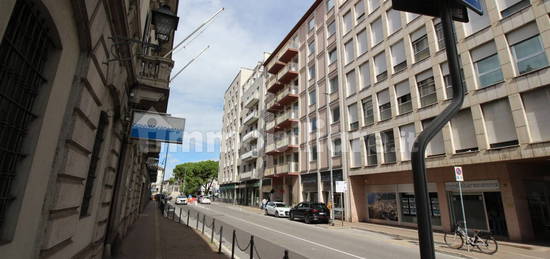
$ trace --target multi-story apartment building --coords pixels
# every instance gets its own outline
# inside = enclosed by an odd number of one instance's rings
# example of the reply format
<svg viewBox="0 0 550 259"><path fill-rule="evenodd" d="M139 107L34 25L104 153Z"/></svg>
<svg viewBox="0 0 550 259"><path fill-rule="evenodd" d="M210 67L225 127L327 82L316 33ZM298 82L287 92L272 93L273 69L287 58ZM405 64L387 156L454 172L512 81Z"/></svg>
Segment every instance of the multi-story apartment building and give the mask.
<svg viewBox="0 0 550 259"><path fill-rule="evenodd" d="M265 127L264 118L266 112L264 108L265 82L265 73L262 61L258 63L253 69L242 69L228 89L225 95L222 140L222 145L220 159L220 170L218 179L220 186L220 192L222 200L250 206L259 206L262 194L268 195L271 190L269 180L262 182L264 167L264 135ZM264 61L269 54L264 54Z"/></svg>
<svg viewBox="0 0 550 259"><path fill-rule="evenodd" d="M118 244L150 198L150 183L156 179L156 162L160 148L159 143L128 139L133 110L167 111L169 76L174 63L170 56L163 57L173 45L173 29L165 31L154 21L155 13L174 18L178 5L178 0L158 1L154 0L136 1L63 0L55 1L9 0L0 2L0 240L0 253L2 258L102 258L113 244ZM145 41L151 45L134 44ZM155 44L160 48L145 48Z"/></svg>
<svg viewBox="0 0 550 259"><path fill-rule="evenodd" d="M410 161L410 151L415 138L449 103L452 93L441 26L437 18L395 11L391 7L391 1L371 0L320 0L315 2L264 63L269 75L266 84L266 128L267 133L265 177L272 179L273 199L293 204L303 200L330 202L330 174L334 180L346 179L349 187L344 199L348 220L410 226L415 226L416 212ZM455 223L462 220L453 167L462 165L465 179L463 188L468 226L474 229L487 230L512 240L548 239L550 219L550 121L545 114L550 107L550 2L537 0L484 0L483 4L485 15L481 16L469 11L470 23L455 23L463 77L467 90L463 109L430 142L427 152L427 162L432 220L435 229L450 230Z"/></svg>

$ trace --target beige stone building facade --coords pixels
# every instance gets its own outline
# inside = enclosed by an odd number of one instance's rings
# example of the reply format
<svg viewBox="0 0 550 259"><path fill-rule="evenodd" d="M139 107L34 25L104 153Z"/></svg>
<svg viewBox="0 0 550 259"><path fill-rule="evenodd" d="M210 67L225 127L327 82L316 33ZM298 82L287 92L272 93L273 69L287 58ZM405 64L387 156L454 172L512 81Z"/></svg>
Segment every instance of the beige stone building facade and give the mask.
<svg viewBox="0 0 550 259"><path fill-rule="evenodd" d="M122 239L150 197L150 183L156 179L156 163L161 144L128 139L133 110L166 111L169 92L168 84L173 62L170 57L161 57L172 47L173 32L162 35L152 20L152 11L164 6L173 13L177 13L178 1L134 0L121 1L77 0L44 1L26 0L5 0L0 5L0 144L0 253L3 258L102 258L118 240ZM134 44L126 39L150 43L151 45ZM159 49L147 46L158 45Z"/></svg>
<svg viewBox="0 0 550 259"><path fill-rule="evenodd" d="M270 113L265 117L266 139L265 153L266 165L264 176L272 181L275 199L292 204L305 200L330 202L330 179L347 181L348 189L341 205L337 196L333 199L337 208L345 208L348 220L408 226L416 226L416 210L410 162L410 150L415 138L450 102L452 91L439 19L391 10L391 1L371 0L323 1L315 2L283 40L264 64L269 74L266 83L265 109ZM462 165L465 181L463 185L469 228L493 231L498 236L512 240L548 240L550 232L550 121L545 114L550 107L550 2L539 0L484 0L485 15L481 16L469 11L470 23L455 23L463 77L467 90L463 109L432 140L426 152L432 221L435 229L450 230L456 222L462 220L453 167Z"/></svg>

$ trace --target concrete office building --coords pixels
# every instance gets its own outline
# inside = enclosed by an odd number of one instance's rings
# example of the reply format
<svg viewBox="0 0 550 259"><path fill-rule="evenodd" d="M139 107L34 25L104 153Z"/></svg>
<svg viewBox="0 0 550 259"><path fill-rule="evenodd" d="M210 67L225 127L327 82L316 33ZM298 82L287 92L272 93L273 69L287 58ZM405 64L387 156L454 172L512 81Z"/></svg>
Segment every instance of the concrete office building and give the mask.
<svg viewBox="0 0 550 259"><path fill-rule="evenodd" d="M152 22L152 12L164 5L176 14L178 0L156 1L134 1L64 0L46 1L24 0L4 0L0 5L0 177L0 253L2 258L102 258L116 240L122 239L150 197L150 183L156 179L156 163L160 147L157 143L131 140L128 136L133 109L165 112L169 93L168 80L173 64L171 57L161 57L172 47L173 31L163 34ZM134 39L160 45L160 51L123 41L115 46L112 40L115 36L121 39Z"/></svg>
<svg viewBox="0 0 550 259"><path fill-rule="evenodd" d="M222 146L220 158L220 171L218 179L220 186L220 196L224 201L251 206L259 206L263 194L268 195L270 191L270 181L264 181L262 186L262 179L264 168L264 122L265 112L264 105L265 83L265 72L261 61L252 69L242 69L235 80L227 90L225 96L222 139ZM269 54L265 54L264 61Z"/></svg>
<svg viewBox="0 0 550 259"><path fill-rule="evenodd" d="M410 150L415 138L450 102L452 91L440 21L436 18L391 10L391 1L371 0L323 1L315 2L264 63L269 75L266 84L265 108L271 115L266 117L266 162L265 177L272 179L274 198L291 204L306 200L327 202L330 188L330 170L334 180L346 179L349 187L344 199L348 220L408 226L416 226L416 211L410 161ZM457 42L467 94L462 110L430 143L427 152L427 161L432 220L435 229L450 230L455 222L462 220L453 170L453 166L463 166L465 203L470 228L491 231L497 235L514 240L548 240L550 232L550 118L545 114L550 108L550 2L535 0L484 0L483 5L486 15L480 16L469 11L470 23L456 23Z"/></svg>

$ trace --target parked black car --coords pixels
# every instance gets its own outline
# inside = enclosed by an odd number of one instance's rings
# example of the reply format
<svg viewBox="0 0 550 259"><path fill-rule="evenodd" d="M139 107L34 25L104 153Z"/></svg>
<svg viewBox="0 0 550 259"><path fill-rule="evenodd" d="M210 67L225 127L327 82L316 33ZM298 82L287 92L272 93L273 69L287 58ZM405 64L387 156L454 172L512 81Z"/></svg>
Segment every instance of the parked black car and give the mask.
<svg viewBox="0 0 550 259"><path fill-rule="evenodd" d="M328 223L330 219L330 211L324 203L312 202L303 202L290 209L289 216L290 220L303 219L305 223L309 224L313 222L317 222Z"/></svg>

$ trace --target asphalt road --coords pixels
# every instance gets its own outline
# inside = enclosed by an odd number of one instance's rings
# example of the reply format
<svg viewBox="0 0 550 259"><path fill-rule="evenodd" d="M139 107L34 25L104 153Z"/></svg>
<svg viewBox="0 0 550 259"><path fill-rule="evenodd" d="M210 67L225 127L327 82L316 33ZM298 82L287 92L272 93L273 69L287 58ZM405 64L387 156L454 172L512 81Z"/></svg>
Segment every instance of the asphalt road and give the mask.
<svg viewBox="0 0 550 259"><path fill-rule="evenodd" d="M299 221L291 221L287 218L277 218L256 213L226 204L212 204L210 205L188 205L176 206L176 215L179 215L180 207L183 214L181 218L182 222L186 223L187 210L191 209L190 226L197 227L195 219L199 213L198 231L202 231L202 220L205 216L205 234L210 238L211 232L212 219L216 218L215 229L215 240L219 239L219 228L223 225L224 250L228 254L231 250L232 233L235 229L238 245L245 251L240 251L239 247L234 248L239 258L249 258L250 247L246 247L250 239L250 235L254 235L255 249L254 258L264 259L273 258L282 258L285 248L289 251L290 258L348 258L352 259L369 258L398 258L402 259L419 258L418 246L405 240L396 240L389 236L361 230L329 228L320 224L309 225ZM452 255L438 253L436 258L460 258Z"/></svg>

